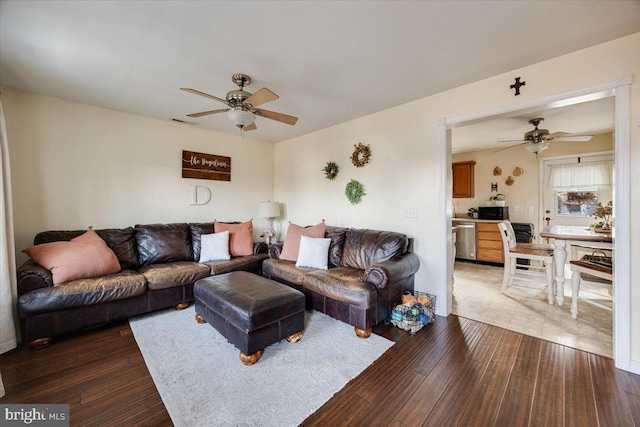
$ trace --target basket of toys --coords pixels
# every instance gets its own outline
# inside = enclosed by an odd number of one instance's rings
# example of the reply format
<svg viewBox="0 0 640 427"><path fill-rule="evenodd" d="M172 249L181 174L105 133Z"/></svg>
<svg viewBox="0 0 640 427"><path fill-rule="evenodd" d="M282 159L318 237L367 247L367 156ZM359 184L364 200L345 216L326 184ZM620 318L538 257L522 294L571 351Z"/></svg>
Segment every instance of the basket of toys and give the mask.
<svg viewBox="0 0 640 427"><path fill-rule="evenodd" d="M391 313L390 322L394 325L413 334L414 334L425 326L432 322L435 318L435 303L436 297L430 294L417 291L412 292L406 290L402 297L401 304L396 305Z"/></svg>

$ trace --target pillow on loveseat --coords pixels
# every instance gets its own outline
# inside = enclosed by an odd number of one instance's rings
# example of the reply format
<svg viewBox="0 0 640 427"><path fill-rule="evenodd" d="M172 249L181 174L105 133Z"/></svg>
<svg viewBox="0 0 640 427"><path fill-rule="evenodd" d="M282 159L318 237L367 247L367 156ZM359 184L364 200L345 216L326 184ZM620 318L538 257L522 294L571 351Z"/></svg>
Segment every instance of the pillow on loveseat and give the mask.
<svg viewBox="0 0 640 427"><path fill-rule="evenodd" d="M331 238L316 238L308 237L303 235L300 239L300 242L298 258L296 262L296 267L304 267L328 270L328 265L329 247L331 243Z"/></svg>
<svg viewBox="0 0 640 427"><path fill-rule="evenodd" d="M33 246L22 251L37 263L51 271L54 285L77 279L90 278L120 272L120 264L116 255L107 245L103 239L99 237L90 227L87 232L69 241L60 241Z"/></svg>
<svg viewBox="0 0 640 427"><path fill-rule="evenodd" d="M279 258L283 260L293 261L297 261L299 251L301 236L304 236L316 238L323 238L325 234L325 224L323 219L322 222L313 226L304 227L291 223L289 223L287 234L284 241L282 250Z"/></svg>

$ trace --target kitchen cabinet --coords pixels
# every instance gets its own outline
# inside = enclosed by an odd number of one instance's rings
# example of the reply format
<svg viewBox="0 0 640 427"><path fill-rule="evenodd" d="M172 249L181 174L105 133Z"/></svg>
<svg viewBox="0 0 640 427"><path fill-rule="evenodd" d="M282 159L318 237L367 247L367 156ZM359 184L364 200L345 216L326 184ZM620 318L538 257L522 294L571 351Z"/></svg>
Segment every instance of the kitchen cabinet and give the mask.
<svg viewBox="0 0 640 427"><path fill-rule="evenodd" d="M499 263L504 263L504 256L502 239L497 223L490 223L478 222L476 225L477 234L476 239L476 260Z"/></svg>
<svg viewBox="0 0 640 427"><path fill-rule="evenodd" d="M452 196L454 198L474 198L474 169L476 162L474 161L466 161L460 162L452 163L452 179L453 183Z"/></svg>

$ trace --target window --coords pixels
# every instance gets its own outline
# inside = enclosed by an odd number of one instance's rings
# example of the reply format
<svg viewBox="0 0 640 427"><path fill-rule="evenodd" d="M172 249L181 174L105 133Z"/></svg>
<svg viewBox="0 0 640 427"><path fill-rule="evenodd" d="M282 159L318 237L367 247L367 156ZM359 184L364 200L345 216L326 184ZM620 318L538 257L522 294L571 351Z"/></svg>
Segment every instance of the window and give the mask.
<svg viewBox="0 0 640 427"><path fill-rule="evenodd" d="M567 188L557 189L556 192L557 207L556 214L560 216L590 216L598 202L599 196L599 192L597 187L588 188L582 187L580 189L574 188Z"/></svg>

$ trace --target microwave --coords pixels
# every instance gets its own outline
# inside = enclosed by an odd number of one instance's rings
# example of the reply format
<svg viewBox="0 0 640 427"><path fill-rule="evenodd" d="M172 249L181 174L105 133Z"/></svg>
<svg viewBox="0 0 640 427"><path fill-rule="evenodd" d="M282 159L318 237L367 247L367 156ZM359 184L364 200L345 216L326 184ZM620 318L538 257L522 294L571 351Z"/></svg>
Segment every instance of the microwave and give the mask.
<svg viewBox="0 0 640 427"><path fill-rule="evenodd" d="M478 218L486 220L505 220L509 219L509 214L508 207L478 207Z"/></svg>

